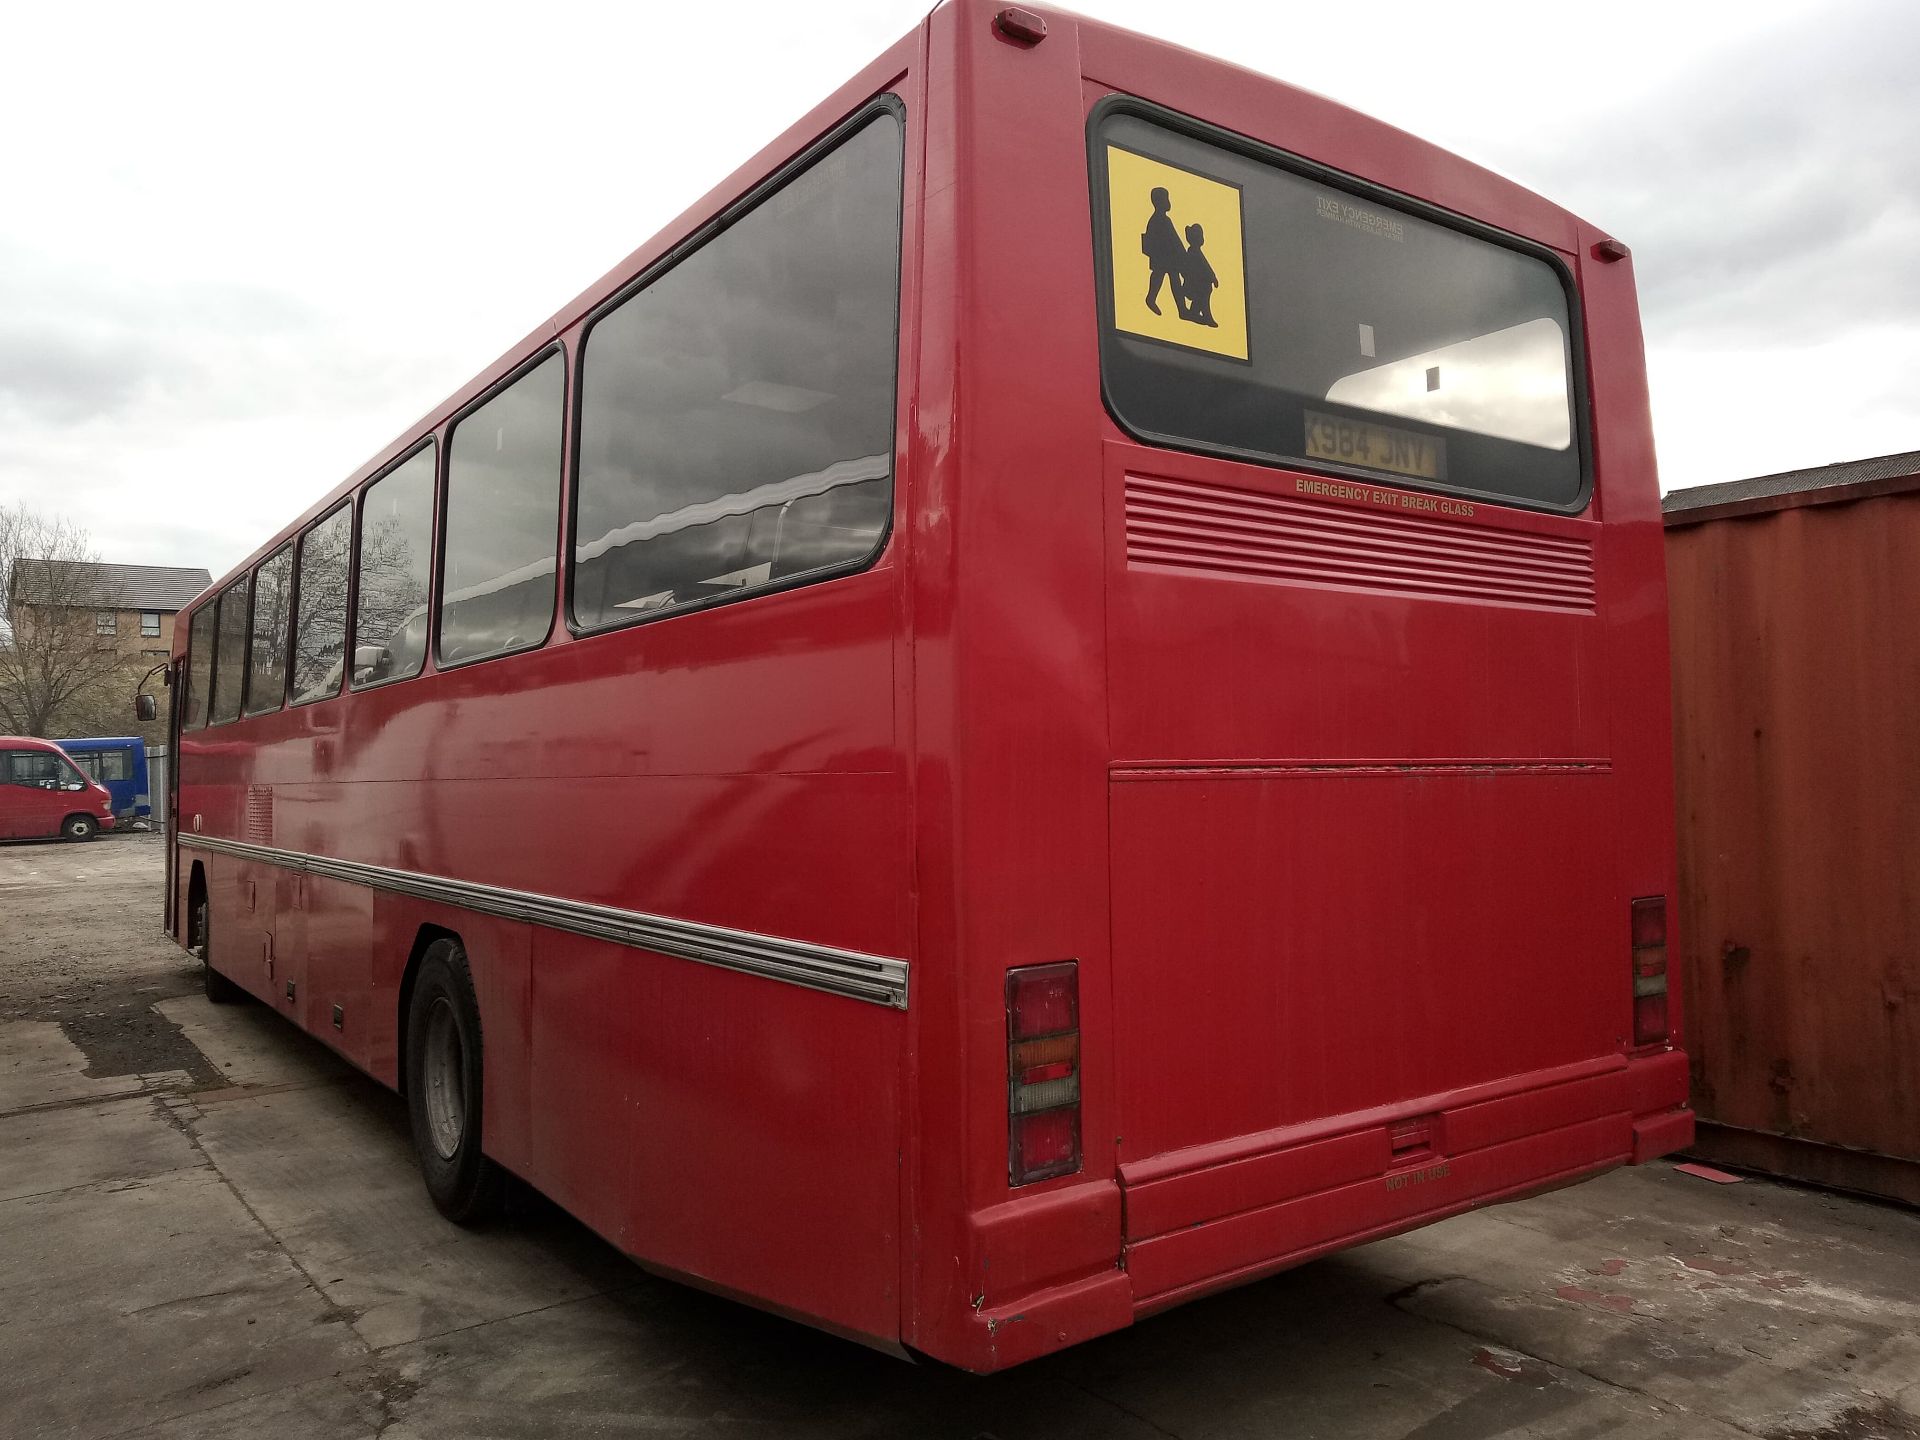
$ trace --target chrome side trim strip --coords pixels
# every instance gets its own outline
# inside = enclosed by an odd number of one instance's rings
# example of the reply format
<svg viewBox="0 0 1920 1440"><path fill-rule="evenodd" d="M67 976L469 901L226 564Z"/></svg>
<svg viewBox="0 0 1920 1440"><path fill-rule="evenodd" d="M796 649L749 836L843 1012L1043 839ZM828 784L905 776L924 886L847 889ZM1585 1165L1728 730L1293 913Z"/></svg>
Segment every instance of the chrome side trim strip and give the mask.
<svg viewBox="0 0 1920 1440"><path fill-rule="evenodd" d="M249 842L181 833L177 838L182 845L409 896L751 974L904 1011L908 1002L908 961L618 908L308 854Z"/></svg>

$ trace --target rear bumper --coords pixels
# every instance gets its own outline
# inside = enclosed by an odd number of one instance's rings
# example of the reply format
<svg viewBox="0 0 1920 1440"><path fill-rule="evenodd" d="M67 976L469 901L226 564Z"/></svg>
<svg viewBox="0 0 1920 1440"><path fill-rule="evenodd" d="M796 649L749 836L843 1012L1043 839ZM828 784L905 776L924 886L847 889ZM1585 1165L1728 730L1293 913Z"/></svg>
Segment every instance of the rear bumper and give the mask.
<svg viewBox="0 0 1920 1440"><path fill-rule="evenodd" d="M1476 1206L1537 1192L1625 1163L1639 1163L1690 1141L1693 1117L1684 1107L1687 1074L1684 1054L1668 1051L1510 1077L1502 1082L1271 1136L1246 1138L1192 1157L1168 1156L1124 1169L1127 1204L1127 1263L1138 1311L1148 1311L1290 1266L1338 1248L1418 1226ZM1416 1116L1424 1125L1424 1143L1396 1150L1394 1131Z"/></svg>
<svg viewBox="0 0 1920 1440"><path fill-rule="evenodd" d="M1681 1107L1661 1115L1636 1119L1634 1126L1632 1164L1642 1164L1663 1155L1692 1147L1695 1137L1695 1114L1690 1108Z"/></svg>
<svg viewBox="0 0 1920 1440"><path fill-rule="evenodd" d="M1139 1317L1283 1270L1340 1249L1410 1230L1457 1213L1554 1189L1623 1164L1644 1162L1692 1143L1694 1116L1686 1106L1687 1067L1684 1053L1668 1051L1515 1076L1490 1085L1123 1165L1118 1197L1105 1182L1061 1191L1050 1228L1073 1232L1046 1237L1048 1254L1081 1253L1092 1266L1011 1295L987 1286L958 1350L940 1356L975 1370L998 1369L1122 1326ZM1033 1224L980 1227L983 1274L1031 1246ZM1395 1132L1416 1116L1424 1125L1425 1144L1395 1150ZM1116 1200L1123 1235L1116 1264L1111 1237Z"/></svg>

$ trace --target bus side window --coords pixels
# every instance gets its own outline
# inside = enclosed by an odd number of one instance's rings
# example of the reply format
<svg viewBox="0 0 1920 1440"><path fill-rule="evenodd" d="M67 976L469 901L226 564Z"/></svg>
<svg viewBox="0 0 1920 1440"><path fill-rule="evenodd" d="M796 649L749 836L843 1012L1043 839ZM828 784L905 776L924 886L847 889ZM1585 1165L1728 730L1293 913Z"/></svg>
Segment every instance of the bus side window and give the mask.
<svg viewBox="0 0 1920 1440"><path fill-rule="evenodd" d="M208 722L208 701L210 697L217 602L208 602L201 605L190 620L187 674L187 694L181 728L188 730L200 729Z"/></svg>
<svg viewBox="0 0 1920 1440"><path fill-rule="evenodd" d="M242 690L245 671L249 589L249 577L243 576L227 588L219 598L214 650L214 670L209 723L218 724L236 719L241 713Z"/></svg>
<svg viewBox="0 0 1920 1440"><path fill-rule="evenodd" d="M571 610L577 626L593 630L867 564L878 552L891 513L903 133L898 117L876 116L701 247L594 323L584 343Z"/></svg>
<svg viewBox="0 0 1920 1440"><path fill-rule="evenodd" d="M289 599L292 555L290 547L284 546L257 566L252 595L252 622L245 711L250 715L276 710L283 704L286 686L287 603Z"/></svg>
<svg viewBox="0 0 1920 1440"><path fill-rule="evenodd" d="M348 577L351 543L351 506L342 506L307 530L298 543L297 611L292 640L291 703L300 704L337 695L342 685L346 640Z"/></svg>
<svg viewBox="0 0 1920 1440"><path fill-rule="evenodd" d="M565 373L563 358L557 351L455 424L449 447L439 626L439 660L447 665L528 648L543 643L551 629L554 601Z"/></svg>
<svg viewBox="0 0 1920 1440"><path fill-rule="evenodd" d="M352 673L355 687L406 678L419 673L425 658L435 482L435 445L430 442L368 487L360 510Z"/></svg>

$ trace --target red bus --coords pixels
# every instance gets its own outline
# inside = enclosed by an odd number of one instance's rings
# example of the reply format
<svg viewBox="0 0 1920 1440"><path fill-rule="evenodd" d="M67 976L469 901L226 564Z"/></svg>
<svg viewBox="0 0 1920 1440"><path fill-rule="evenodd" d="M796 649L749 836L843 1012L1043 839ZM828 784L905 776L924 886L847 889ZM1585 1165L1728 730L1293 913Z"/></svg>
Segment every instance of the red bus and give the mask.
<svg viewBox="0 0 1920 1440"><path fill-rule="evenodd" d="M955 0L280 533L191 607L170 670L179 752L168 925L204 958L215 999L247 991L407 1097L426 1184L448 1216L473 1217L518 1175L646 1266L872 1344L989 1372L1342 1247L1659 1155L1692 1135L1666 960L1674 872L1662 536L1632 269L1617 241L1512 183L1338 105L1202 56L1074 17Z"/></svg>

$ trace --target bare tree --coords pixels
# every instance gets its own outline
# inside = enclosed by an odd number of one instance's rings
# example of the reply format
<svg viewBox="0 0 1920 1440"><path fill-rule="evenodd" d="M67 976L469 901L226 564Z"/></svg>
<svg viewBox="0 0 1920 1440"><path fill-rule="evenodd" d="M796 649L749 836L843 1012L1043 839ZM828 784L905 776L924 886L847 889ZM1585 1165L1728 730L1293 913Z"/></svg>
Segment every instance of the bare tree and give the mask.
<svg viewBox="0 0 1920 1440"><path fill-rule="evenodd" d="M0 711L0 732L39 736L87 732L108 716L126 712L130 661L112 639L97 634L96 614L123 608L124 599L107 579L85 531L61 516L47 517L25 507L0 506Z"/></svg>

